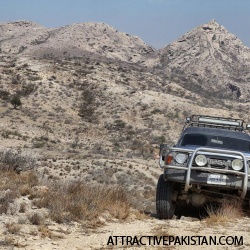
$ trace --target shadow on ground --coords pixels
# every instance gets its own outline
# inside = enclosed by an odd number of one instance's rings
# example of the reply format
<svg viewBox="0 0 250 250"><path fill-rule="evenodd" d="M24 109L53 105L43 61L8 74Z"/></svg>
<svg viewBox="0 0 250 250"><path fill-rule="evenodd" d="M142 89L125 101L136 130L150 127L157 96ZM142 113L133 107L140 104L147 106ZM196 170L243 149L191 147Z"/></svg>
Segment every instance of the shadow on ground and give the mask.
<svg viewBox="0 0 250 250"><path fill-rule="evenodd" d="M201 207L197 208L192 206L185 206L181 207L175 212L175 217L177 220L182 218L185 217L193 218L195 220L199 219L200 220L201 220L207 217L208 215L207 211L206 211L205 207ZM153 212L144 212L150 216L157 219L158 217L155 211Z"/></svg>

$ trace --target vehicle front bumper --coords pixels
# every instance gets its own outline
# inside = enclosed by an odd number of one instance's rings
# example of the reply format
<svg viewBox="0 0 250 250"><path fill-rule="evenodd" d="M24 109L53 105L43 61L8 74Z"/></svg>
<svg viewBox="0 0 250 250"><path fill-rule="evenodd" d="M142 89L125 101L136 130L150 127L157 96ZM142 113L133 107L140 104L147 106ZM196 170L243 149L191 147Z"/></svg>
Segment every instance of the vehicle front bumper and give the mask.
<svg viewBox="0 0 250 250"><path fill-rule="evenodd" d="M222 175L226 175L226 184L221 185L218 183L212 184L208 183L209 177L212 173L199 171L193 169L190 175L190 180L189 185L195 184L203 186L218 187L225 189L242 189L244 179L242 176L238 176L226 174L220 174ZM186 182L187 170L181 170L168 168L164 170L164 179L166 180L183 183L185 184ZM248 182L247 187L248 190L250 190L250 182Z"/></svg>
<svg viewBox="0 0 250 250"><path fill-rule="evenodd" d="M167 150L172 151L185 152L190 154L190 158L186 167L180 167L173 165L165 165L162 155L160 155L160 165L164 170L164 175L166 180L170 180L178 182L183 182L185 185L185 191L187 191L191 188L192 184L197 184L209 186L220 187L224 187L224 189L239 189L241 198L245 197L248 189L250 189L249 180L247 160L244 154L242 152L227 150L200 147L191 152L187 149L173 148ZM239 171L223 169L203 167L196 167L192 165L197 154L202 153L204 154L209 153L213 153L219 156L221 154L239 157L243 160L243 171ZM227 180L221 185L218 183L213 183L215 184L208 183L208 179L211 174L217 174L221 176Z"/></svg>

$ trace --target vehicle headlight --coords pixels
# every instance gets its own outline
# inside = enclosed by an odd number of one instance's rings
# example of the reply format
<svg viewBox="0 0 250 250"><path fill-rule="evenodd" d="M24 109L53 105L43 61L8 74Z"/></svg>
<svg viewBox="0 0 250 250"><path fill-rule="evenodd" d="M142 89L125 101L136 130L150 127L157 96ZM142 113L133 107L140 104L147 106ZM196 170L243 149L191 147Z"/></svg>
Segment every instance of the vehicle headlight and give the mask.
<svg viewBox="0 0 250 250"><path fill-rule="evenodd" d="M207 158L203 155L197 155L195 158L195 162L198 166L202 166L201 167L206 165L207 163Z"/></svg>
<svg viewBox="0 0 250 250"><path fill-rule="evenodd" d="M236 159L232 161L232 168L237 171L240 171L243 167L243 161L239 159Z"/></svg>
<svg viewBox="0 0 250 250"><path fill-rule="evenodd" d="M175 161L180 164L186 163L185 162L187 159L187 155L182 153L178 153L175 157Z"/></svg>

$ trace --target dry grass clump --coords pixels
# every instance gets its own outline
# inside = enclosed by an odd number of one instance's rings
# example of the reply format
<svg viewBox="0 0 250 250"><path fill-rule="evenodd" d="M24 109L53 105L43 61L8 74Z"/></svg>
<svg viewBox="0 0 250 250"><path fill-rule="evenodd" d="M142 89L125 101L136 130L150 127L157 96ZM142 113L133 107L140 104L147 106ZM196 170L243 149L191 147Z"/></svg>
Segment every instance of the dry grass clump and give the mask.
<svg viewBox="0 0 250 250"><path fill-rule="evenodd" d="M213 205L207 206L206 210L208 214L208 218L206 218L206 223L210 225L219 224L223 224L229 222L236 221L234 220L238 219L243 216L243 214L242 203L238 200L223 200L223 202L218 206Z"/></svg>
<svg viewBox="0 0 250 250"><path fill-rule="evenodd" d="M1 199L0 210L0 214L3 213L7 213L9 206L9 204L13 202L15 198L17 198L21 196L30 194L33 186L39 185L38 184L38 179L35 173L36 172L30 171L24 172L20 174L18 174L14 171L1 171L0 180L0 195Z"/></svg>
<svg viewBox="0 0 250 250"><path fill-rule="evenodd" d="M72 220L92 220L96 218L101 215L104 211L108 211L112 217L120 219L126 219L130 212L130 204L128 198L126 194L122 188L118 186L109 187L98 185L93 186L80 182L75 182L73 183L59 183L55 185L50 187L48 191L41 196L36 199L35 204L39 207L44 207L50 209L50 217L54 220L59 223Z"/></svg>
<svg viewBox="0 0 250 250"><path fill-rule="evenodd" d="M28 217L31 224L32 223L34 225L43 225L45 222L45 216L41 213L35 213L33 214Z"/></svg>
<svg viewBox="0 0 250 250"><path fill-rule="evenodd" d="M47 238L45 237L52 238L53 236L53 234L51 230L50 231L48 227L44 225L40 225L38 229L40 233L42 238Z"/></svg>
<svg viewBox="0 0 250 250"><path fill-rule="evenodd" d="M43 224L38 227L38 230L40 233L41 238L59 239L63 239L64 237L65 232L61 231L60 232L58 231L55 232L49 229L48 226L47 226Z"/></svg>
<svg viewBox="0 0 250 250"><path fill-rule="evenodd" d="M16 234L20 231L21 227L21 225L16 223L7 223L6 226L7 232L11 234Z"/></svg>

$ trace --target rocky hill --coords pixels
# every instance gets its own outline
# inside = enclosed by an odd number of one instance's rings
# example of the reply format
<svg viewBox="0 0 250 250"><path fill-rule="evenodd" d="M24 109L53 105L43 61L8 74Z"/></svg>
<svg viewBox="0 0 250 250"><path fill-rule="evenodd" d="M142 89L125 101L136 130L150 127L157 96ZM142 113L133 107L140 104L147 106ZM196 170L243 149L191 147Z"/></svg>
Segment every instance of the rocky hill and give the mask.
<svg viewBox="0 0 250 250"><path fill-rule="evenodd" d="M188 32L171 44L162 49L156 51L148 61L148 65L152 65L157 68L163 70L166 75L180 83L183 87L192 91L202 93L208 96L216 96L219 98L231 98L240 99L247 102L250 96L249 92L250 74L250 49L242 44L242 42L234 35L228 32L223 26L213 20L208 23L200 26Z"/></svg>
<svg viewBox="0 0 250 250"><path fill-rule="evenodd" d="M0 46L2 52L14 54L39 55L47 54L60 55L65 57L70 56L82 56L89 53L91 57L96 55L109 58L116 59L128 62L139 62L143 60L145 55L153 51L153 48L147 45L138 37L123 33L104 23L82 23L74 24L63 27L52 29L48 29L28 21L19 21L17 22L4 23L0 24L0 38L1 36Z"/></svg>

